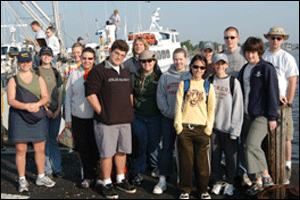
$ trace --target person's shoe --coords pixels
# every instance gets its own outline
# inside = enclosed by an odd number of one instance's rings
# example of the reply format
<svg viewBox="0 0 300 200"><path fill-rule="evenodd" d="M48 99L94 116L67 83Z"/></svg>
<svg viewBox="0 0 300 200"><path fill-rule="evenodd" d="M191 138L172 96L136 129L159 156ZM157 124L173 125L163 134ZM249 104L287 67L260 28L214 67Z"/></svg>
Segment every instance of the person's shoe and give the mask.
<svg viewBox="0 0 300 200"><path fill-rule="evenodd" d="M216 195L219 195L221 190L223 187L223 183L221 182L216 183L214 184L212 189L211 192L212 193Z"/></svg>
<svg viewBox="0 0 300 200"><path fill-rule="evenodd" d="M263 183L263 187L266 188L273 186L274 186L274 183L271 177L270 176L268 177L263 177L262 179Z"/></svg>
<svg viewBox="0 0 300 200"><path fill-rule="evenodd" d="M234 187L233 184L225 183L223 195L232 196L233 196Z"/></svg>
<svg viewBox="0 0 300 200"><path fill-rule="evenodd" d="M151 177L155 178L159 178L159 169L157 168L158 169L154 169L151 173Z"/></svg>
<svg viewBox="0 0 300 200"><path fill-rule="evenodd" d="M19 186L18 191L21 193L25 191L29 192L27 191L29 191L28 186L29 188L29 183L25 180L27 179L21 179L23 180L19 181Z"/></svg>
<svg viewBox="0 0 300 200"><path fill-rule="evenodd" d="M97 179L95 183L95 187L98 188L103 187L104 182L103 181L102 179Z"/></svg>
<svg viewBox="0 0 300 200"><path fill-rule="evenodd" d="M161 194L166 190L167 186L166 187L166 182L164 181L165 182L160 182L156 185L155 186L153 192L155 194Z"/></svg>
<svg viewBox="0 0 300 200"><path fill-rule="evenodd" d="M250 179L246 173L244 173L241 178L242 180L241 179L241 184L242 186L246 186L251 187L252 185L252 183Z"/></svg>
<svg viewBox="0 0 300 200"><path fill-rule="evenodd" d="M57 172L53 174L54 176L54 177L58 178L62 178L66 176L66 174L61 171Z"/></svg>
<svg viewBox="0 0 300 200"><path fill-rule="evenodd" d="M45 176L48 176L52 181L54 178L55 177L51 174L45 174Z"/></svg>
<svg viewBox="0 0 300 200"><path fill-rule="evenodd" d="M250 196L256 195L257 194L261 191L265 189L264 188L263 185L259 184L256 182L255 182L253 186L246 191L246 194Z"/></svg>
<svg viewBox="0 0 300 200"><path fill-rule="evenodd" d="M91 186L93 182L92 179L84 179L81 183L81 187L86 189L89 188L91 187L89 186Z"/></svg>
<svg viewBox="0 0 300 200"><path fill-rule="evenodd" d="M103 186L101 187L101 191L105 198L111 199L115 199L119 198L119 197L114 188L112 184L107 184L109 185Z"/></svg>
<svg viewBox="0 0 300 200"><path fill-rule="evenodd" d="M47 176L42 177L44 178L40 178L38 177L36 181L36 185L41 186L51 187L55 186L56 183Z"/></svg>
<svg viewBox="0 0 300 200"><path fill-rule="evenodd" d="M122 179L124 180L120 183L117 183L116 186L116 188L127 193L132 194L136 192L136 188L132 185L129 183L127 179Z"/></svg>
<svg viewBox="0 0 300 200"><path fill-rule="evenodd" d="M291 167L290 169L287 165L286 167L285 170L286 168L285 175L285 179L284 184L290 184L291 172Z"/></svg>
<svg viewBox="0 0 300 200"><path fill-rule="evenodd" d="M189 199L189 194L187 193L181 193L179 197L179 199Z"/></svg>
<svg viewBox="0 0 300 200"><path fill-rule="evenodd" d="M207 193L202 193L201 195L201 199L211 199L211 195L210 197L209 193L205 192Z"/></svg>
<svg viewBox="0 0 300 200"><path fill-rule="evenodd" d="M131 184L139 186L139 184L140 186L143 180L143 176L141 174L137 173L133 173L131 176L130 183L131 181Z"/></svg>

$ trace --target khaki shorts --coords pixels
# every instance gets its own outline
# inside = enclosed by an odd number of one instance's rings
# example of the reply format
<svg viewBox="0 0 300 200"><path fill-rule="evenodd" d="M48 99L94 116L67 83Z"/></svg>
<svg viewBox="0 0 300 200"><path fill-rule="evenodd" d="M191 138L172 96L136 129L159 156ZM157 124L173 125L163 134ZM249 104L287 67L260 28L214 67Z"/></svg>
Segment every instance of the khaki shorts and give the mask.
<svg viewBox="0 0 300 200"><path fill-rule="evenodd" d="M293 135L294 129L293 125L292 112L292 108L287 106L285 106L281 109L283 110L281 111L285 113L285 117L284 121L286 124L286 141L290 141L293 140ZM279 112L279 118L281 117L281 113L279 109L278 114Z"/></svg>
<svg viewBox="0 0 300 200"><path fill-rule="evenodd" d="M131 124L126 124L108 125L98 122L94 120L94 129L95 137L100 156L100 157L104 158L108 158L112 157L118 152L122 153L131 154L132 150L132 143L131 128Z"/></svg>

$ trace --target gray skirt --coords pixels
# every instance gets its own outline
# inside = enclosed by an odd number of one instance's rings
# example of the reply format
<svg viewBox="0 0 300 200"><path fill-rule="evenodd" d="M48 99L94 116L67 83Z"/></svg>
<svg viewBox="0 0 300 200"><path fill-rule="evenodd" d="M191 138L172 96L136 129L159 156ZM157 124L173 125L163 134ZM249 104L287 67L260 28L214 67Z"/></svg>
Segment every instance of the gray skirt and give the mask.
<svg viewBox="0 0 300 200"><path fill-rule="evenodd" d="M10 107L9 112L8 132L8 136L9 142L15 143L20 142L41 142L46 140L48 133L48 131L46 117L41 120L35 124L28 124L20 115L17 109Z"/></svg>

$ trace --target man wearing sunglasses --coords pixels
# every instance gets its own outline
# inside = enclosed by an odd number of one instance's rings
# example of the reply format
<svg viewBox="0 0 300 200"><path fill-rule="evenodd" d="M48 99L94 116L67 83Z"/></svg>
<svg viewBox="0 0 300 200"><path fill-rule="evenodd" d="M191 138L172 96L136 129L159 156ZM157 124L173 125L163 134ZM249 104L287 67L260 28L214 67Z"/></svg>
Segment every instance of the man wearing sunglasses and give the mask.
<svg viewBox="0 0 300 200"><path fill-rule="evenodd" d="M240 70L244 64L248 63L247 62L242 51L241 47L238 46L238 43L240 39L239 34L239 30L238 32L237 28L230 26L224 32L224 40L226 44L227 48L223 53L228 56L228 63L229 67L227 68L226 73L237 78Z"/></svg>
<svg viewBox="0 0 300 200"><path fill-rule="evenodd" d="M286 128L286 177L285 184L289 184L289 180L291 175L291 156L292 150L291 141L293 138L293 132L292 105L296 87L297 79L298 74L299 76L299 70L296 62L294 57L289 53L280 48L284 40L288 40L289 35L285 33L283 28L279 27L272 27L267 34L264 34L264 36L269 42L269 48L265 52L262 58L267 61L272 63L276 69L278 78L279 85L281 106L280 107L285 114Z"/></svg>

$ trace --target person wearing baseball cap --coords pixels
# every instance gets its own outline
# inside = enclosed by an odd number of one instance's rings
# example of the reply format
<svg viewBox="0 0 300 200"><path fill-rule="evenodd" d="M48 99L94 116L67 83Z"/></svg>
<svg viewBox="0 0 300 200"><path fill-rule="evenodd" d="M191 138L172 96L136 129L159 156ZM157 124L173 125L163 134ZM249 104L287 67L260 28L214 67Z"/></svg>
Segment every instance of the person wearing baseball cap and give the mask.
<svg viewBox="0 0 300 200"><path fill-rule="evenodd" d="M202 78L205 79L212 75L216 74L215 73L214 69L213 64L212 58L214 54L214 46L212 42L208 41L204 42L203 42L200 48L200 53L204 55L206 57L208 65L207 64L207 69Z"/></svg>
<svg viewBox="0 0 300 200"><path fill-rule="evenodd" d="M83 38L81 36L77 38L77 43L82 44L83 44Z"/></svg>
<svg viewBox="0 0 300 200"><path fill-rule="evenodd" d="M27 51L22 51L24 52L20 52L18 55L17 60L18 58L18 63L21 63L25 61L30 62L32 61L32 55Z"/></svg>
<svg viewBox="0 0 300 200"><path fill-rule="evenodd" d="M293 138L293 131L292 106L293 101L297 84L297 76L299 76L299 69L296 62L295 58L289 53L281 48L283 41L289 40L289 35L285 33L284 29L280 27L276 26L271 28L267 34L264 34L264 36L269 42L269 47L264 53L262 58L267 61L272 63L276 69L279 83L280 96L281 106L281 113L286 113L281 116L285 116L285 120L287 121L286 132L286 175L284 183L289 185L289 180L291 176L291 160L292 146L291 141Z"/></svg>

